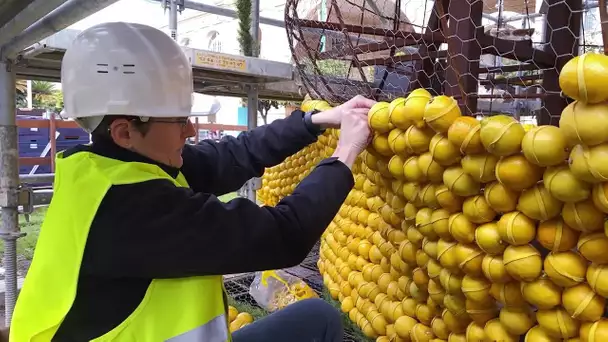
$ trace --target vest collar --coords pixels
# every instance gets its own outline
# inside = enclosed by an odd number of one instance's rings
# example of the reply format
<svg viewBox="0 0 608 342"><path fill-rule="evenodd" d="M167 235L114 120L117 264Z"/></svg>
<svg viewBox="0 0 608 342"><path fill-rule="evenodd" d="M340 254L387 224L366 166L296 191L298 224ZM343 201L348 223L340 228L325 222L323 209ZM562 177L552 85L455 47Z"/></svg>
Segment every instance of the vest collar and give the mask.
<svg viewBox="0 0 608 342"><path fill-rule="evenodd" d="M92 144L88 146L80 146L76 148L79 150L86 150L104 157L119 160L125 162L137 162L157 165L173 178L177 178L180 171L179 168L172 167L149 158L138 153L121 147L113 142L111 139L95 137ZM65 157L73 153L67 153Z"/></svg>

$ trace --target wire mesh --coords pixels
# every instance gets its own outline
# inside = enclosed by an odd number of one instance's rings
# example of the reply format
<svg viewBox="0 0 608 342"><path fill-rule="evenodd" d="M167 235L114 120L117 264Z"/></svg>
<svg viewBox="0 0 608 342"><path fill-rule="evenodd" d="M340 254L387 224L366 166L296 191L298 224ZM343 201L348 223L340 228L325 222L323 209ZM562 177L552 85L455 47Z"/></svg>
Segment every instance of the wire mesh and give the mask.
<svg viewBox="0 0 608 342"><path fill-rule="evenodd" d="M414 0L323 0L313 5L309 1L287 0L285 13L288 39L301 84L312 98L325 100L331 103L341 103L358 94L386 101L405 96L414 89L424 88L433 95L445 94L457 99L464 114L473 115L507 114L523 120L536 120L538 124L557 124L562 110L569 102L561 93L558 82L559 70L567 61L582 52L599 51L602 45L599 12L595 3L578 0L444 0L436 1Z"/></svg>
<svg viewBox="0 0 608 342"><path fill-rule="evenodd" d="M316 264L319 257L320 242L317 242L309 254L300 265L291 268L283 269L288 273L298 277L306 283L321 297L324 290L324 286L322 278ZM224 279L224 285L227 295L232 298L235 302L262 309L248 292L249 288L255 277L255 273L247 273ZM359 342L360 340L349 327L345 327L343 342Z"/></svg>

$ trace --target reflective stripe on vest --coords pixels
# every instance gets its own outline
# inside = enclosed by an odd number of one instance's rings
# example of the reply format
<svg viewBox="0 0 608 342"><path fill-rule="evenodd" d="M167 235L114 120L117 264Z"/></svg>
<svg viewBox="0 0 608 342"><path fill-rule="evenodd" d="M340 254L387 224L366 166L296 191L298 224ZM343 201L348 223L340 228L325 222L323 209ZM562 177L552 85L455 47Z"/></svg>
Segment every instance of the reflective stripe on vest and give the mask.
<svg viewBox="0 0 608 342"><path fill-rule="evenodd" d="M225 342L228 338L226 330L226 314L219 315L204 325L167 340L166 342L192 342L197 341L220 342Z"/></svg>
<svg viewBox="0 0 608 342"><path fill-rule="evenodd" d="M151 164L118 161L84 151L64 158L62 152L57 155L54 195L41 228L33 259L17 302L11 325L10 342L48 342L54 336L71 307L75 298L81 261L91 223L103 198L110 187L116 185L137 183L157 179L165 179L180 187L189 187L181 172L175 180L159 167ZM179 342L223 342L231 339L228 330L222 276L204 276L178 279L156 279L151 282L142 301L132 313L115 328L92 341L143 342L160 342L164 341Z"/></svg>

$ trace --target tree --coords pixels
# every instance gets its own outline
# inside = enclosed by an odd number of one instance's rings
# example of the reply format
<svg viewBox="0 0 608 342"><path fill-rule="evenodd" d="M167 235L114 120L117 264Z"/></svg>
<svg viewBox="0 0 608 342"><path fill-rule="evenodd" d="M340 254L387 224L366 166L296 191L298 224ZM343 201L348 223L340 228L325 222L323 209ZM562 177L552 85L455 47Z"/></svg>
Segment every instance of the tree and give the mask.
<svg viewBox="0 0 608 342"><path fill-rule="evenodd" d="M267 124L267 119L268 113L272 107L273 108L278 109L280 105L281 104L277 101L273 100L259 100L258 103L258 112L259 112L264 124Z"/></svg>
<svg viewBox="0 0 608 342"><path fill-rule="evenodd" d="M44 81L32 81L32 87L33 107L35 108L50 109L55 110L63 108L63 97L61 91L57 90L54 84L50 82Z"/></svg>
<svg viewBox="0 0 608 342"><path fill-rule="evenodd" d="M250 32L251 22L251 15L252 7L251 0L236 0L236 4L238 21L239 25L238 32L238 40L240 47L241 53L246 56L253 56L254 52L254 44L253 39Z"/></svg>
<svg viewBox="0 0 608 342"><path fill-rule="evenodd" d="M23 108L27 107L27 81L25 80L17 80L16 82L15 97L15 103L17 108Z"/></svg>

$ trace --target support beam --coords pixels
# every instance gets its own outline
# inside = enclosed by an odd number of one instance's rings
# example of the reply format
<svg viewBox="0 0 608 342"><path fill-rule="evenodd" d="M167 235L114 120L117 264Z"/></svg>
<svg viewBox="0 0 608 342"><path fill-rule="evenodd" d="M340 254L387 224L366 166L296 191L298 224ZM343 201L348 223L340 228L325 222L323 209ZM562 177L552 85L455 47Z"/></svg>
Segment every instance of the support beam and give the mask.
<svg viewBox="0 0 608 342"><path fill-rule="evenodd" d="M402 47L420 44L420 42L412 38L400 38L396 39L390 39L382 41L358 45L351 49L349 47L333 48L332 50L323 52L319 54L318 59L332 59L339 58L354 54L364 54L388 50L394 47L398 49Z"/></svg>
<svg viewBox="0 0 608 342"><path fill-rule="evenodd" d="M528 40L516 41L508 40L494 37L481 32L478 35L479 43L482 48L482 53L487 54L491 54L502 57L517 60L526 63L532 63L543 68L552 68L555 64L556 59L552 52L535 49L532 45L532 42Z"/></svg>
<svg viewBox="0 0 608 342"><path fill-rule="evenodd" d="M295 22L293 23L295 26L321 29L332 31L336 31L347 32L357 34L373 35L383 37L413 39L420 43L444 43L445 39L440 32L434 32L430 34L422 34L414 32L402 30L391 30L377 27L329 22L323 22L314 20L300 19L290 19Z"/></svg>
<svg viewBox="0 0 608 342"><path fill-rule="evenodd" d="M432 77L436 77L434 59L428 58L414 65L417 72L417 76L413 83L412 89L421 88L425 88L435 95L442 93L442 90L439 86L433 87L434 84L431 79ZM448 29L447 24L447 20L445 17L445 9L447 9L449 4L449 0L439 0L434 2L434 6L429 19L425 30L425 34L430 34L433 32L440 32L445 36L447 36ZM440 44L438 43L433 43L429 45L423 43L420 47L420 53L429 53L438 51Z"/></svg>
<svg viewBox="0 0 608 342"><path fill-rule="evenodd" d="M608 56L608 12L607 7L606 0L599 0L599 10L601 26L602 35L602 39L604 47L604 54Z"/></svg>
<svg viewBox="0 0 608 342"><path fill-rule="evenodd" d="M479 69L479 74L488 73L504 73L508 72L527 71L538 70L538 66L531 64L518 64L514 65L501 66L481 67Z"/></svg>
<svg viewBox="0 0 608 342"><path fill-rule="evenodd" d="M67 1L68 0L35 0L4 25L0 29L0 47L14 37L18 35L37 21Z"/></svg>
<svg viewBox="0 0 608 342"><path fill-rule="evenodd" d="M449 23L448 50L448 67L446 71L446 78L445 93L449 96L454 96L459 95L463 98L459 102L463 115L473 115L477 110L477 97L469 96L477 93L478 89L478 77L479 63L481 52L481 48L476 39L479 33L484 31L481 24L483 7L482 1L470 0L450 0L448 8Z"/></svg>
<svg viewBox="0 0 608 342"><path fill-rule="evenodd" d="M361 64L365 66L377 65L380 66L386 66L397 63L413 61L417 61L429 59L433 60L439 58L444 58L448 57L447 51L435 51L429 52L425 54L417 53L402 55L391 57L377 58L373 58L361 61Z"/></svg>
<svg viewBox="0 0 608 342"><path fill-rule="evenodd" d="M227 17L233 18L237 18L237 14L235 10L230 9L201 3L196 1L184 0L184 8L198 11L210 14ZM261 24L285 28L285 21L259 16L259 23ZM161 2L166 0L155 0L153 1Z"/></svg>
<svg viewBox="0 0 608 342"><path fill-rule="evenodd" d="M88 0L70 0L52 12L29 27L0 48L0 59L15 57L20 52L31 45L57 32L58 32L100 10L114 3L119 0L98 0L94 1Z"/></svg>
<svg viewBox="0 0 608 342"><path fill-rule="evenodd" d="M18 132L16 124L15 107L15 74L11 64L0 62L0 209L2 213L0 220L0 237L4 242L4 256L3 265L5 269L5 325L10 326L17 295L17 274L16 241L19 237L18 210L18 191L19 181L18 158Z"/></svg>
<svg viewBox="0 0 608 342"><path fill-rule="evenodd" d="M567 99L561 96L561 89L559 85L559 73L563 65L569 60L578 54L579 49L578 40L580 33L582 14L582 0L544 0L549 5L545 25L545 49L551 49L557 55L555 67L543 72L543 87L546 94L538 120L538 125L558 125L561 113L568 103Z"/></svg>

